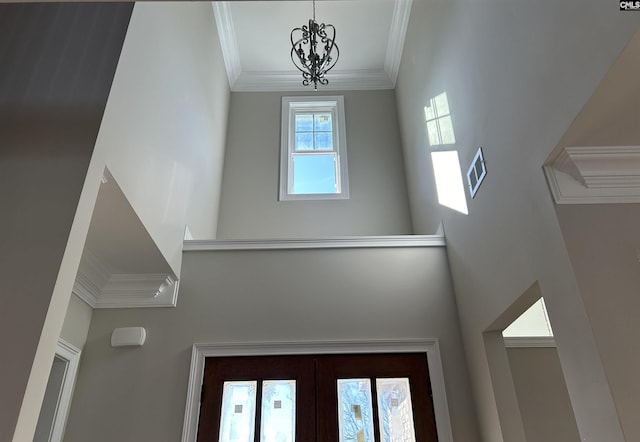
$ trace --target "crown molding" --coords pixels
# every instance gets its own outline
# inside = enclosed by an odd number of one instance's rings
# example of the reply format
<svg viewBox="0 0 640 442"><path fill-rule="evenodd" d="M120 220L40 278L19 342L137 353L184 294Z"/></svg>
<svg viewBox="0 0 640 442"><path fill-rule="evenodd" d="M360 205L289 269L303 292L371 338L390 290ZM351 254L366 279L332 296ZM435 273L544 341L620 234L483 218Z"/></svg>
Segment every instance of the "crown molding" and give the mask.
<svg viewBox="0 0 640 442"><path fill-rule="evenodd" d="M177 300L178 285L179 281L174 275L165 273L133 274L111 273L105 265L92 253L85 249L74 284L73 293L75 294L93 308L132 308L155 307L175 307Z"/></svg>
<svg viewBox="0 0 640 442"><path fill-rule="evenodd" d="M241 66L235 30L229 2L217 1L213 1L212 4L222 52L230 88L232 89L241 72Z"/></svg>
<svg viewBox="0 0 640 442"><path fill-rule="evenodd" d="M636 203L640 202L640 146L589 146L585 147L567 147L557 156L555 160L543 167L554 201L558 204Z"/></svg>
<svg viewBox="0 0 640 442"><path fill-rule="evenodd" d="M402 55L413 0L396 0L394 8L390 32L385 59L384 69L388 76L394 88L396 83Z"/></svg>
<svg viewBox="0 0 640 442"><path fill-rule="evenodd" d="M300 73L292 71L254 71L252 72L241 72L232 86L232 92L279 91L308 91L310 86L303 86ZM347 90L370 90L393 89L394 85L385 71L381 69L374 70L331 71L329 84L321 87L324 91Z"/></svg>
<svg viewBox="0 0 640 442"><path fill-rule="evenodd" d="M373 236L351 237L340 237L313 239L255 239L233 240L200 240L184 241L183 251L212 251L235 250L280 250L303 249L371 248L429 247L442 247L446 245L444 236L438 235L397 235L393 236Z"/></svg>
<svg viewBox="0 0 640 442"><path fill-rule="evenodd" d="M102 289L108 282L112 274L111 270L97 258L95 254L85 247L83 252L77 275L74 283L73 292L84 301L93 308L96 308Z"/></svg>
<svg viewBox="0 0 640 442"><path fill-rule="evenodd" d="M100 288L95 285L92 280L79 271L74 282L72 292L86 303L91 307L95 309L100 295Z"/></svg>
<svg viewBox="0 0 640 442"><path fill-rule="evenodd" d="M114 274L102 291L99 299L96 308L133 308L156 307L175 307L177 299L178 282L176 278L171 275L164 273L159 274Z"/></svg>
<svg viewBox="0 0 640 442"><path fill-rule="evenodd" d="M506 348L552 348L556 347L555 338L552 336L545 336L541 337L504 337L504 343Z"/></svg>
<svg viewBox="0 0 640 442"><path fill-rule="evenodd" d="M228 79L231 90L235 92L249 92L308 91L310 87L302 85L301 77L298 71L294 69L285 71L242 71L240 58L230 2L220 1L214 1L212 4ZM377 90L394 89L399 69L413 0L395 0L394 8L383 68L375 70L365 70L331 71L329 85L323 86L323 90L331 91L342 90Z"/></svg>

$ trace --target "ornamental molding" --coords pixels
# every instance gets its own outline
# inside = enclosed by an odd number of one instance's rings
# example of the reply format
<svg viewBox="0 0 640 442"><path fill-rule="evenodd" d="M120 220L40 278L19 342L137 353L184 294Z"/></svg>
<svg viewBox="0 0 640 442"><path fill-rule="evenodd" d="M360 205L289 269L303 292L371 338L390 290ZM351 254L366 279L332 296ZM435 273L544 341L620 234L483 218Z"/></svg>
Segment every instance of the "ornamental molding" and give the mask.
<svg viewBox="0 0 640 442"><path fill-rule="evenodd" d="M85 248L74 284L73 292L94 309L105 308L133 308L156 307L176 307L179 280L174 275L166 273L132 274L114 273L91 252Z"/></svg>
<svg viewBox="0 0 640 442"><path fill-rule="evenodd" d="M640 202L640 146L591 146L583 147L574 146L565 148L555 160L543 167L554 201L558 204L636 203Z"/></svg>
<svg viewBox="0 0 640 442"><path fill-rule="evenodd" d="M393 88L395 88L396 81L398 76L401 59L413 0L396 0L394 8L384 66L384 70L388 76Z"/></svg>

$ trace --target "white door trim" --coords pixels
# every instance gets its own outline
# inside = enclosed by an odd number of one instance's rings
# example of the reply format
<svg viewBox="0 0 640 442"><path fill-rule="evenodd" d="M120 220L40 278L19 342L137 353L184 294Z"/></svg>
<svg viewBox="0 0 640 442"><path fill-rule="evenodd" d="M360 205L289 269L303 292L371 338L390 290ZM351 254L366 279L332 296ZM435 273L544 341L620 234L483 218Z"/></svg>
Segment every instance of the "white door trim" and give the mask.
<svg viewBox="0 0 640 442"><path fill-rule="evenodd" d="M433 397L433 402L439 442L453 442L453 438L445 389L444 377L438 341L437 339L410 339L404 340L329 341L285 342L255 343L225 343L215 344L197 343L193 345L182 438L181 442L196 442L199 412L200 393L203 379L205 357L272 355L329 354L386 353L394 353L423 352L427 354L428 365Z"/></svg>
<svg viewBox="0 0 640 442"><path fill-rule="evenodd" d="M55 356L65 360L67 364L57 404L49 439L50 442L62 442L67 419L69 412L78 369L81 351L70 343L61 338L58 341Z"/></svg>

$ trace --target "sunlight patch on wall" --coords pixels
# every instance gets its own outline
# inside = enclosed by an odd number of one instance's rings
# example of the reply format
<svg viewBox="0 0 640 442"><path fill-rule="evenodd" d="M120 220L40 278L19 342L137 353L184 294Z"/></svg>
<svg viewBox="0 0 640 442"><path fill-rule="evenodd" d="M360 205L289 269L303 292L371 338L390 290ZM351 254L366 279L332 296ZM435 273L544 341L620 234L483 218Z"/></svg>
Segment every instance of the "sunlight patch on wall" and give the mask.
<svg viewBox="0 0 640 442"><path fill-rule="evenodd" d="M455 137L452 120L450 113L450 109L446 92L444 92L430 99L428 105L424 107L425 116L428 138L430 146L447 145L455 144Z"/></svg>
<svg viewBox="0 0 640 442"><path fill-rule="evenodd" d="M468 211L458 153L457 151L437 151L431 153L437 192L439 204L450 208L466 215Z"/></svg>

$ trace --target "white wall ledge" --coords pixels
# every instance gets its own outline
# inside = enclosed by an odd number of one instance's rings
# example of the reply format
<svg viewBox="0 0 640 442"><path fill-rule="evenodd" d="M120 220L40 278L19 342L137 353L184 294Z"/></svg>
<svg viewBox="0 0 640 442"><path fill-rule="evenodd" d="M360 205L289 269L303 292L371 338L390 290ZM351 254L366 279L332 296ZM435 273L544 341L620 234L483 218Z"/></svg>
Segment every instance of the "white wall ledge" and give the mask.
<svg viewBox="0 0 640 442"><path fill-rule="evenodd" d="M552 348L556 347L555 338L552 336L542 336L538 337L504 337L504 343L506 348Z"/></svg>
<svg viewBox="0 0 640 442"><path fill-rule="evenodd" d="M334 237L307 239L252 239L230 240L184 240L183 251L212 251L237 250L319 249L358 248L387 248L410 247L442 247L446 246L444 235L394 235L392 236L372 236Z"/></svg>

